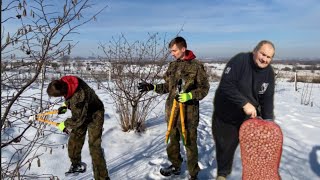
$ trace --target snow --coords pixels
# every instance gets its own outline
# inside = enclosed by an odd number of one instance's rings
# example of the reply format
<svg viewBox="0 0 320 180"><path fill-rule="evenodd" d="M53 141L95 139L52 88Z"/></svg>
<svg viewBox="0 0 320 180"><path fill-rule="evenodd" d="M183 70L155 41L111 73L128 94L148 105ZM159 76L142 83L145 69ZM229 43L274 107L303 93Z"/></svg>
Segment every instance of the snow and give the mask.
<svg viewBox="0 0 320 180"><path fill-rule="evenodd" d="M120 180L138 180L143 179L150 180L171 179L161 176L159 172L160 168L170 164L167 157L165 139L166 125L164 113L166 95L159 96L159 103L150 115L146 123L147 128L145 132L140 134L133 132L123 132L120 127L117 118L116 110L110 97L104 89L96 90L96 92L105 105L105 118L102 145L111 179ZM275 103L275 110L276 122L282 129L284 137L283 149L279 173L283 179L319 179L320 175L320 140L319 136L320 128L320 84L314 84L310 98L310 103L306 105L301 104L302 93L304 87L302 83L298 83L298 91L294 91L294 83L284 82L278 82L276 86ZM212 82L209 93L200 103L200 122L198 128L199 165L202 170L199 172L199 179L204 180L215 179L217 168L215 158L215 146L212 135L211 128L211 119L213 108L213 103L214 94L218 84L217 82ZM70 164L66 147L68 136L59 132L56 128L47 126L46 130L57 132L45 138L43 144L61 144L50 153L50 148L40 147L36 153L41 154L41 166L38 168L36 160L32 161L31 169L26 174L36 174L41 175L52 174L57 176L61 179L67 179L63 173L68 170ZM87 164L87 171L71 179L93 179L91 160L87 140L82 150L82 161ZM239 146L235 154L232 174L227 178L231 180L240 179L242 167ZM182 166L182 174L174 177L176 179L188 179L188 173L186 165L185 150L181 144L182 156L184 159ZM6 148L2 150L1 159L2 163L12 156L10 148ZM49 118L58 122L63 121L66 117L71 116L70 112L63 115L56 115ZM25 96L36 93L32 88L23 94ZM30 137L34 136L36 131L27 131L26 136ZM51 98L50 102L56 102L58 98ZM88 84L92 87L97 87L93 82ZM54 109L60 107L55 104ZM48 134L45 130L44 134Z"/></svg>

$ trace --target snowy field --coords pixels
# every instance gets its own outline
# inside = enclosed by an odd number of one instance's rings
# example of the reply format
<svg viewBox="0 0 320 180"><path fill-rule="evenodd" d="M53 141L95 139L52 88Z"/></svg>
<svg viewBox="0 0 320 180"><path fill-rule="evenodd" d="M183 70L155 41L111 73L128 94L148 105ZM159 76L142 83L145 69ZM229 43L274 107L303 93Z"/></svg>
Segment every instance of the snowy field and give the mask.
<svg viewBox="0 0 320 180"><path fill-rule="evenodd" d="M103 146L111 179L118 180L150 180L171 179L161 176L159 172L160 168L170 164L167 158L165 140L166 125L164 117L164 104L166 95L160 96L158 105L150 115L147 121L147 128L145 133L139 134L132 132L122 132L117 119L117 115L110 97L104 90L97 90L96 92L104 103L106 112L103 135ZM275 111L276 121L282 129L284 136L283 150L280 167L280 174L283 180L290 180L319 179L320 175L320 140L319 136L320 128L320 84L313 84L309 99L310 103L306 105L301 104L302 91L306 84L298 83L298 91L294 91L293 83L283 82L278 82L276 86L275 105ZM89 154L88 143L86 142L83 148L82 155L82 161L87 164L87 171L73 178L66 178L63 173L67 171L70 165L65 145L67 144L68 136L61 133L53 127L45 127L49 131L54 131L58 133L47 136L44 143L54 145L61 144L50 153L48 149L40 146L35 153L42 154L41 159L41 167L37 167L37 160L32 161L31 167L26 174L36 174L40 175L51 174L58 176L61 179L93 179L92 171L91 158ZM211 128L211 119L213 108L213 99L218 83L211 83L210 92L200 103L200 123L198 127L199 166L202 169L199 174L199 179L204 180L215 179L216 175L215 146L212 135ZM238 147L235 155L232 174L228 179L233 180L241 179L241 165L240 152ZM185 158L182 167L182 175L173 177L173 179L187 179L188 175ZM57 122L63 121L66 117L71 115L69 111L67 114L50 117ZM7 157L10 153L10 148L3 150L1 157L2 163L8 160ZM35 130L31 130L27 132L26 137L33 137L35 134ZM30 89L23 95L34 94L33 90ZM183 146L182 156L186 157ZM58 98L53 98L49 100L53 102ZM94 87L97 85L93 83L90 86ZM57 104L54 108L58 108Z"/></svg>

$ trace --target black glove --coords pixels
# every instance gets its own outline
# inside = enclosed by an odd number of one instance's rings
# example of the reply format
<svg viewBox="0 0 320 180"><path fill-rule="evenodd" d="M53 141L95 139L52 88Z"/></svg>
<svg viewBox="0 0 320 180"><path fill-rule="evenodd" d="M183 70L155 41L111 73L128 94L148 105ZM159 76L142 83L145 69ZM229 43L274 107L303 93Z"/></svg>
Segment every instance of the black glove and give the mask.
<svg viewBox="0 0 320 180"><path fill-rule="evenodd" d="M145 92L149 91L154 90L154 85L149 83L143 82L141 83L139 83L138 88L140 92Z"/></svg>
<svg viewBox="0 0 320 180"><path fill-rule="evenodd" d="M63 114L67 112L67 107L66 106L62 106L58 108L58 114Z"/></svg>
<svg viewBox="0 0 320 180"><path fill-rule="evenodd" d="M63 132L69 135L70 133L70 131L66 128L62 130L64 131Z"/></svg>

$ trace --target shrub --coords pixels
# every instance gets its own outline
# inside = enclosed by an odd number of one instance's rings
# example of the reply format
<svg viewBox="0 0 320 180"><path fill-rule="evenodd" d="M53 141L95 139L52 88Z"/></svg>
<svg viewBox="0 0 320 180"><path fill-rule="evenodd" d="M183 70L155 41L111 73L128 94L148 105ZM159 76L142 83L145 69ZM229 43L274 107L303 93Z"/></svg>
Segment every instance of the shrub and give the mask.
<svg viewBox="0 0 320 180"><path fill-rule="evenodd" d="M285 71L289 71L293 70L289 67L284 67L286 68L282 68L281 70Z"/></svg>

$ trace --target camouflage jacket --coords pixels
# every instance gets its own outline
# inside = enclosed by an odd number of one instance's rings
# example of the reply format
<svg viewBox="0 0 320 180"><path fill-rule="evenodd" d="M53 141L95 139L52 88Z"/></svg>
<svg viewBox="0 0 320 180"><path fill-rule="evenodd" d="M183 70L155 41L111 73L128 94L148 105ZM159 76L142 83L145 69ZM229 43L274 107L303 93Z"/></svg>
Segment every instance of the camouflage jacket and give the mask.
<svg viewBox="0 0 320 180"><path fill-rule="evenodd" d="M184 103L185 112L187 121L186 124L188 124L188 121L194 121L193 125L197 125L199 120L199 101L205 97L208 93L210 86L207 77L208 76L204 68L204 65L199 61L195 59L189 60L177 60L170 63L168 68L164 76L165 83L156 85L155 91L160 94L169 93L168 97L166 101L166 117L168 122L170 115L174 99L177 94L178 83L181 78L184 83L182 87L183 92L192 92L192 99Z"/></svg>
<svg viewBox="0 0 320 180"><path fill-rule="evenodd" d="M91 88L81 79L77 77L73 76L65 76L60 79L62 80L68 84L68 94L65 96L67 108L71 110L72 114L72 117L66 119L65 124L66 128L74 129L84 124L89 124L92 120L92 116L96 111L103 110L104 112L104 106L102 102L99 98L95 93L95 91Z"/></svg>

